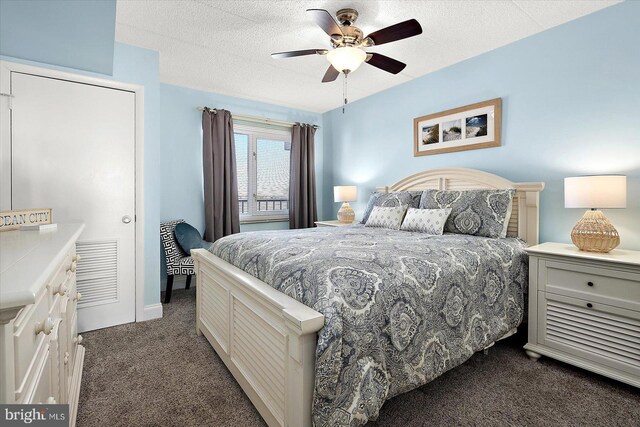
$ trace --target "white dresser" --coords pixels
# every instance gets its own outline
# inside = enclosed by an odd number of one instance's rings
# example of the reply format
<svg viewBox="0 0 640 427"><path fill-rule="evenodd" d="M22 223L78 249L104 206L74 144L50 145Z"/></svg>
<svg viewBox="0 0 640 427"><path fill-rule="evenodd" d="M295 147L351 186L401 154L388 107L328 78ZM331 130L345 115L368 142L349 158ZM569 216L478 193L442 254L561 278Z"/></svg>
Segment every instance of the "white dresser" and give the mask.
<svg viewBox="0 0 640 427"><path fill-rule="evenodd" d="M75 423L84 355L81 336L77 334L76 302L82 297L76 290L76 268L79 258L75 252L75 242L84 228L84 224L58 224L57 231L10 231L0 233L0 353L2 357L0 369L0 403L69 403L71 427Z"/></svg>
<svg viewBox="0 0 640 427"><path fill-rule="evenodd" d="M607 254L584 252L569 244L545 243L527 249L530 259L528 343L524 346L530 358L535 360L544 355L590 370L640 388L640 252L616 249Z"/></svg>

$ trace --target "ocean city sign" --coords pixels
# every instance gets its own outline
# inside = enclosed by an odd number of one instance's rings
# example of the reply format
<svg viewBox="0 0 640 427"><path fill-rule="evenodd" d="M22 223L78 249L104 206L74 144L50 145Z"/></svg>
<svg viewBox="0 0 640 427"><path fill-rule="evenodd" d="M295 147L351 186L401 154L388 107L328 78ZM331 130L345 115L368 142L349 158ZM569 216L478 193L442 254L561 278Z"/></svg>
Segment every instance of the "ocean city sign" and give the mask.
<svg viewBox="0 0 640 427"><path fill-rule="evenodd" d="M19 228L24 225L29 225L52 224L52 210L49 208L44 208L42 209L34 209L18 211L0 211L0 231L7 231Z"/></svg>

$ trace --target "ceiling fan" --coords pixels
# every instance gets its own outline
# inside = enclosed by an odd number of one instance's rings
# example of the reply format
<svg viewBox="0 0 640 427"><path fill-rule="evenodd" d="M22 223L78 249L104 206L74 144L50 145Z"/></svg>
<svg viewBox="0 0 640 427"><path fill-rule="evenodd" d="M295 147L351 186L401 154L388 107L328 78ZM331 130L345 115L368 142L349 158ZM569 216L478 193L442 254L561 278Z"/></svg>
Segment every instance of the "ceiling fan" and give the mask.
<svg viewBox="0 0 640 427"><path fill-rule="evenodd" d="M326 55L330 65L321 82L332 82L339 76L340 72L347 74L354 71L364 62L393 74L397 74L405 68L406 64L381 54L367 52L363 49L404 39L421 34L423 30L417 20L411 19L382 29L363 37L363 32L352 24L358 19L358 13L355 9L345 8L337 11L336 16L340 25L334 19L329 12L323 9L310 9L306 11L312 18L330 37L330 43L334 50L320 49L311 49L274 53L270 56L274 58L285 58L309 55Z"/></svg>

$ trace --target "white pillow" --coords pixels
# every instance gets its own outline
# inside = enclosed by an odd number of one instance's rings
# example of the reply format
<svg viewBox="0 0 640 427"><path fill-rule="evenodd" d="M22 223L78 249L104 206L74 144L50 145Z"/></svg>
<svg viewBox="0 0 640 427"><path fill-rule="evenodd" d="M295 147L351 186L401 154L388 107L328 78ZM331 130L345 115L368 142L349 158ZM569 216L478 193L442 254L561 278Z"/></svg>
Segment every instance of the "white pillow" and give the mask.
<svg viewBox="0 0 640 427"><path fill-rule="evenodd" d="M397 230L399 230L407 208L406 204L398 207L388 207L374 206L365 224L366 227L374 227L387 228Z"/></svg>
<svg viewBox="0 0 640 427"><path fill-rule="evenodd" d="M421 209L409 208L401 226L401 230L420 232L435 235L442 235L445 224L452 210L451 208L435 209Z"/></svg>

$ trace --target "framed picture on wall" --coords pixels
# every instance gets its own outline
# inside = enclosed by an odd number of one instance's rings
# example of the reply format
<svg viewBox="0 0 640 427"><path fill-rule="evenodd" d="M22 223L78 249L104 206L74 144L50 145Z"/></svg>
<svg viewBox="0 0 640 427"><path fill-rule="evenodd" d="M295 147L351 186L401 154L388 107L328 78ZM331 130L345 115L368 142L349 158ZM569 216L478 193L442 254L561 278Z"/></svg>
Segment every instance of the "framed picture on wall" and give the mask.
<svg viewBox="0 0 640 427"><path fill-rule="evenodd" d="M496 147L501 145L501 98L494 99L441 112L420 117L414 119L414 156L430 155L483 148Z"/></svg>

